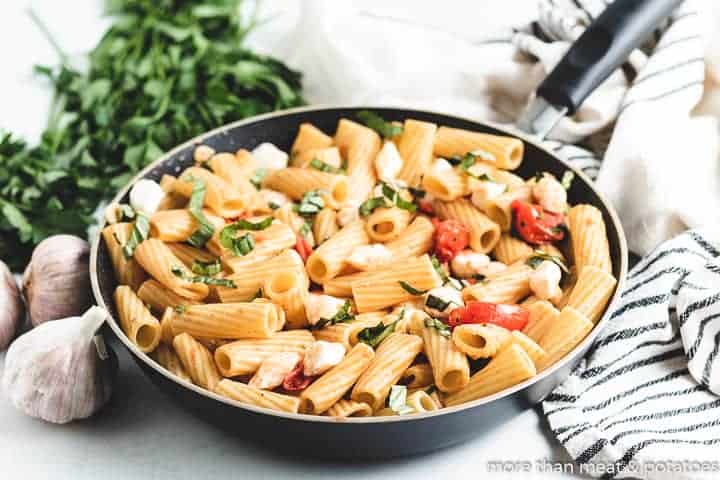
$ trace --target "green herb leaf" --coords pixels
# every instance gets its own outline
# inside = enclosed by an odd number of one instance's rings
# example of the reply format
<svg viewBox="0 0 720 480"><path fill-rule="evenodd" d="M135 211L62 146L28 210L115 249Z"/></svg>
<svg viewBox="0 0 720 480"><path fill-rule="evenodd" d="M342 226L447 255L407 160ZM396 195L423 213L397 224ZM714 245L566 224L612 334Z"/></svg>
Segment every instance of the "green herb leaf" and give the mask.
<svg viewBox="0 0 720 480"><path fill-rule="evenodd" d="M187 241L191 245L200 248L204 247L206 243L210 240L215 230L214 226L206 217L202 209L204 205L206 190L205 183L201 180L190 177L186 180L192 182L193 186L191 196L188 205L188 209L198 224L198 229L194 231Z"/></svg>
<svg viewBox="0 0 720 480"><path fill-rule="evenodd" d="M150 229L150 225L148 217L138 211L135 222L134 222L130 237L127 242L123 247L123 253L126 259L131 259L138 245L148 238Z"/></svg>
<svg viewBox="0 0 720 480"><path fill-rule="evenodd" d="M326 206L322 196L325 192L318 190L313 190L311 191L305 192L296 210L299 215L304 216L314 216Z"/></svg>
<svg viewBox="0 0 720 480"><path fill-rule="evenodd" d="M526 264L534 269L535 269L544 261L549 261L555 263L564 273L568 274L569 270L561 257L555 255L549 254L543 251L539 250L534 250L533 255L526 260Z"/></svg>
<svg viewBox="0 0 720 480"><path fill-rule="evenodd" d="M439 297L434 295L428 295L427 300L426 298L425 305L429 308L435 309L440 312L444 312L449 306L455 302L450 301L446 301Z"/></svg>
<svg viewBox="0 0 720 480"><path fill-rule="evenodd" d="M335 174L344 174L345 170L341 168L334 167L314 157L309 164L310 167L323 172Z"/></svg>
<svg viewBox="0 0 720 480"><path fill-rule="evenodd" d="M449 326L440 320L428 316L425 320L424 325L429 328L433 328L433 329L437 330L440 335L447 338L451 336L451 330Z"/></svg>
<svg viewBox="0 0 720 480"><path fill-rule="evenodd" d="M565 190L569 190L575 177L575 175L573 171L567 170L563 175L562 179L561 180L561 184Z"/></svg>
<svg viewBox="0 0 720 480"><path fill-rule="evenodd" d="M397 190L387 183L385 182L381 182L381 187L384 197L397 207L411 212L412 214L417 210L417 206L413 202L404 200L401 196L398 190Z"/></svg>
<svg viewBox="0 0 720 480"><path fill-rule="evenodd" d="M397 320L385 326L382 321L373 327L368 327L362 330L358 334L358 340L374 348L375 348L391 334L395 331L396 324L400 320Z"/></svg>
<svg viewBox="0 0 720 480"><path fill-rule="evenodd" d="M352 303L348 299L334 316L329 319L325 318L321 318L316 324L312 326L312 329L319 329L329 325L333 325L346 322L352 321L355 319L355 315L351 311Z"/></svg>
<svg viewBox="0 0 720 480"><path fill-rule="evenodd" d="M484 173L479 175L474 174L469 170L477 163L478 155L471 152L469 152L462 157L456 156L452 157L453 164L458 166L459 169L469 176L480 181L493 181L488 175Z"/></svg>
<svg viewBox="0 0 720 480"><path fill-rule="evenodd" d="M260 221L255 223L242 219L239 220L230 225L238 230L260 231L265 229L269 227L273 222L273 217L268 217Z"/></svg>
<svg viewBox="0 0 720 480"><path fill-rule="evenodd" d="M257 168L253 174L250 179L250 181L259 191L262 187L262 183L265 177L269 173L268 169L262 168Z"/></svg>
<svg viewBox="0 0 720 480"><path fill-rule="evenodd" d="M431 257L431 262L433 267L440 277L443 283L444 284L448 282L449 281L449 277L446 273L445 271L442 267L441 263L437 257L433 254Z"/></svg>
<svg viewBox="0 0 720 480"><path fill-rule="evenodd" d="M385 208L389 206L386 201L384 197L374 197L367 200L360 205L359 210L359 214L364 217L370 215L375 209L380 208Z"/></svg>
<svg viewBox="0 0 720 480"><path fill-rule="evenodd" d="M399 281L400 286L407 292L412 295L416 296L420 296L425 294L429 290L420 290L415 288L408 283L403 281Z"/></svg>
<svg viewBox="0 0 720 480"><path fill-rule="evenodd" d="M393 385L391 388L388 399L388 405L397 415L403 415L416 412L415 410L407 404L407 387L403 385Z"/></svg>
<svg viewBox="0 0 720 480"><path fill-rule="evenodd" d="M174 307L174 311L179 314L183 314L185 313L187 309L186 306L182 305L177 305Z"/></svg>
<svg viewBox="0 0 720 480"><path fill-rule="evenodd" d="M121 204L117 206L118 210L118 218L120 222L124 222L129 221L135 219L136 213L134 209L129 205L125 204Z"/></svg>
<svg viewBox="0 0 720 480"><path fill-rule="evenodd" d="M194 260L191 266L192 272L199 275L212 276L217 274L222 271L222 265L219 259L215 259L215 260L208 262L198 260Z"/></svg>
<svg viewBox="0 0 720 480"><path fill-rule="evenodd" d="M401 126L396 125L386 121L382 117L375 113L370 111L365 110L357 113L357 118L367 126L377 132L384 138L390 139L401 134L403 130Z"/></svg>
<svg viewBox="0 0 720 480"><path fill-rule="evenodd" d="M202 275L188 275L183 268L176 266L171 266L171 273L176 276L192 283L201 283L216 286L221 286L229 288L238 288L232 279L224 278L218 278Z"/></svg>
<svg viewBox="0 0 720 480"><path fill-rule="evenodd" d="M254 248L255 244L253 236L251 234L247 233L238 238L234 237L234 233L222 235L228 230L224 229L221 233L220 240L221 245L231 250L232 253L237 256L244 256L251 252Z"/></svg>

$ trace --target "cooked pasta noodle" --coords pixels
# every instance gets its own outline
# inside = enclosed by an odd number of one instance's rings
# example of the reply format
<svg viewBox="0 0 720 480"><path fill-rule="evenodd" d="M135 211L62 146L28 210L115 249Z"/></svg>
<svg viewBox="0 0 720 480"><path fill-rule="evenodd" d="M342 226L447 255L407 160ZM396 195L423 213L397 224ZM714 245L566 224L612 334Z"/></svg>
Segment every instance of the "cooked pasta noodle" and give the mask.
<svg viewBox="0 0 720 480"><path fill-rule="evenodd" d="M435 201L435 210L440 218L457 220L468 228L470 232L470 247L475 251L482 253L487 253L491 251L500 239L501 232L497 224L473 206L471 202L465 199L459 199L452 202Z"/></svg>
<svg viewBox="0 0 720 480"><path fill-rule="evenodd" d="M498 168L512 170L518 168L522 161L524 149L523 142L519 139L447 127L440 127L437 131L435 138L434 149L435 154L442 157L462 156L470 152L481 152L482 157L488 157Z"/></svg>

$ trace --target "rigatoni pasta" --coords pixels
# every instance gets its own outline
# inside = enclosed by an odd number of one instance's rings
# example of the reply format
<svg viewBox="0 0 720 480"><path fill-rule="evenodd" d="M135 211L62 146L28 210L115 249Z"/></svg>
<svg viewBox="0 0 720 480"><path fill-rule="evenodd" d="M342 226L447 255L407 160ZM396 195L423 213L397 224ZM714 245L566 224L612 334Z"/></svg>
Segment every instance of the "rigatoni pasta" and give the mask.
<svg viewBox="0 0 720 480"><path fill-rule="evenodd" d="M568 172L561 181L545 171L527 180L512 172L522 162L523 144L519 139L436 125L411 118L386 120L370 112L358 116L366 125L347 119L340 120L333 136L306 122L299 127L289 155L268 143L256 151L218 152L201 144L195 151L195 165L161 180L165 197L156 211L137 213L129 205L113 204L102 234L117 277L115 299L120 325L130 341L173 375L229 399L256 407L291 413L305 413L340 418L418 414L478 399L511 387L552 366L577 346L603 315L616 287L602 213L591 205L567 205L565 190L573 176Z"/></svg>

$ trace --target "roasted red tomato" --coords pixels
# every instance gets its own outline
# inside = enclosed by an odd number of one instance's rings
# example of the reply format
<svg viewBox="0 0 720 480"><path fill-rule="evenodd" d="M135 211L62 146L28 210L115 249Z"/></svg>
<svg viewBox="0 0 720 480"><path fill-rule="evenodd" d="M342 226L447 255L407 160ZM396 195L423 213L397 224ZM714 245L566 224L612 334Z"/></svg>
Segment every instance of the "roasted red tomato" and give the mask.
<svg viewBox="0 0 720 480"><path fill-rule="evenodd" d="M426 199L422 199L418 201L418 206L419 210L427 214L433 215L432 214L434 213L434 209L432 201Z"/></svg>
<svg viewBox="0 0 720 480"><path fill-rule="evenodd" d="M447 322L452 328L462 324L494 324L509 330L521 330L527 325L529 318L529 311L518 305L497 304L493 303L471 301L466 304L466 306L457 308L451 311Z"/></svg>
<svg viewBox="0 0 720 480"><path fill-rule="evenodd" d="M315 377L311 377L305 376L303 372L304 366L303 362L301 360L294 369L287 375L283 381L283 389L287 391L298 391L303 390L308 387Z"/></svg>
<svg viewBox="0 0 720 480"><path fill-rule="evenodd" d="M533 244L539 244L558 241L564 239L564 231L561 227L564 222L564 215L543 210L542 206L531 204L520 200L516 200L511 203L511 208L513 215L515 231L527 242Z"/></svg>
<svg viewBox="0 0 720 480"><path fill-rule="evenodd" d="M303 262L306 262L308 258L312 253L312 249L306 240L300 234L296 234L296 242L295 249L302 258Z"/></svg>
<svg viewBox="0 0 720 480"><path fill-rule="evenodd" d="M461 223L452 219L441 221L433 218L433 223L435 226L435 252L438 258L442 262L447 262L452 260L457 254L468 246L469 240L469 230Z"/></svg>

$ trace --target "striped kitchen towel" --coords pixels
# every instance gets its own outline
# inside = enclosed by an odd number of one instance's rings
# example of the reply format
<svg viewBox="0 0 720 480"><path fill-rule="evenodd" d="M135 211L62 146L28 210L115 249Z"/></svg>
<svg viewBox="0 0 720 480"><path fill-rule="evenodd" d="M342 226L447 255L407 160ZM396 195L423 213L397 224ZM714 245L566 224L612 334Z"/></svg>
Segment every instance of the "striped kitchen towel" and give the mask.
<svg viewBox="0 0 720 480"><path fill-rule="evenodd" d="M694 479L701 478L720 478L720 357L720 231L697 230L685 233L663 244L645 257L630 272L620 305L586 357L572 373L568 380L545 400L543 407L553 433L585 472L600 478Z"/></svg>

